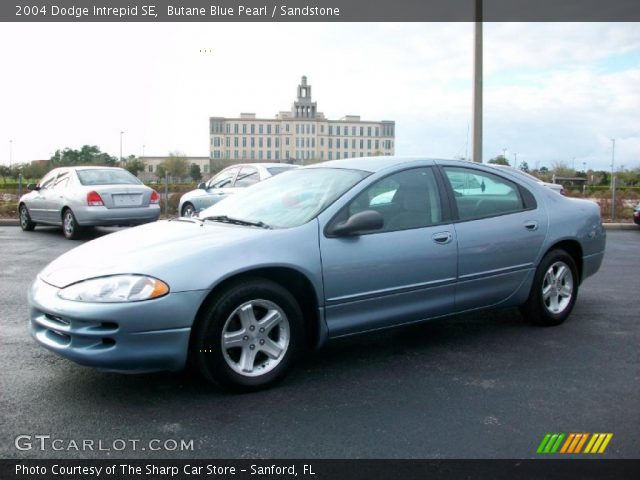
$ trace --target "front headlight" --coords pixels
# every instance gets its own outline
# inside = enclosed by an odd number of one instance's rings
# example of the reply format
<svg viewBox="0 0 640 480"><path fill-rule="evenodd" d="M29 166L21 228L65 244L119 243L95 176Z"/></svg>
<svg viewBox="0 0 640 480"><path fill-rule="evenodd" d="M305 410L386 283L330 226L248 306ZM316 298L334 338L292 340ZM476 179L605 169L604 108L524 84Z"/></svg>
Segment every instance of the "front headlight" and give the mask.
<svg viewBox="0 0 640 480"><path fill-rule="evenodd" d="M160 280L147 276L126 274L128 275L116 275L91 279L79 282L62 289L58 293L58 297L68 300L86 302L113 303L141 301L160 297L166 295L169 291L169 286Z"/></svg>

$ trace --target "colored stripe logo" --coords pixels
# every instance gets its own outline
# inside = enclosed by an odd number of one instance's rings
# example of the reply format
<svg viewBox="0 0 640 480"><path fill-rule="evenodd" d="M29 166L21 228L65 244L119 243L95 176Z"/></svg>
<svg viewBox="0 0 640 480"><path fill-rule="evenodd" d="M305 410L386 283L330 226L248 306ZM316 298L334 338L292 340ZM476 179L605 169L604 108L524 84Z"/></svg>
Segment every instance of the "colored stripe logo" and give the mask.
<svg viewBox="0 0 640 480"><path fill-rule="evenodd" d="M587 454L600 454L604 453L613 436L613 433L571 433L567 434L561 433L547 433L543 438L537 449L537 454L578 454L582 453Z"/></svg>

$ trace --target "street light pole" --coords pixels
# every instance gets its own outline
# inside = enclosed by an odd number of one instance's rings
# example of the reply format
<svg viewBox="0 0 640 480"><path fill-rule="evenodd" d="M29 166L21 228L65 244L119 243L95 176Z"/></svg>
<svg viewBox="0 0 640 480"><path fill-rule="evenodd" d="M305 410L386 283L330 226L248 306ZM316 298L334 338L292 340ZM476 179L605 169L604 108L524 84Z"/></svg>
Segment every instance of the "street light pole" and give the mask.
<svg viewBox="0 0 640 480"><path fill-rule="evenodd" d="M124 131L120 131L120 163L121 165L123 161L122 154L122 142L123 134L125 133Z"/></svg>
<svg viewBox="0 0 640 480"><path fill-rule="evenodd" d="M10 169L12 165L12 145L13 141L12 138L9 142L10 146L9 167Z"/></svg>
<svg viewBox="0 0 640 480"><path fill-rule="evenodd" d="M614 221L615 217L615 201L616 193L615 188L616 190L615 172L614 168L615 156L615 139L613 137L611 140L612 144L612 148L611 171L611 188L612 192L611 203L612 203L611 210L611 220Z"/></svg>

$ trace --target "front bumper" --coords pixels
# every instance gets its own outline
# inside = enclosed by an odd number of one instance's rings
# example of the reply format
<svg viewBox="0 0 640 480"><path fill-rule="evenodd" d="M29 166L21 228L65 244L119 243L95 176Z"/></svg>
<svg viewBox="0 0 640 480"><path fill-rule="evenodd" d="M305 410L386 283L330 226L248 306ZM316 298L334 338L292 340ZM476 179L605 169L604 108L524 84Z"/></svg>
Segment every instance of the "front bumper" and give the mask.
<svg viewBox="0 0 640 480"><path fill-rule="evenodd" d="M29 311L32 337L42 346L79 364L105 370L132 373L166 370L181 370L186 364L191 328L199 307L207 291L195 291L171 293L161 298L139 302L117 303L88 303L65 300L57 296L58 289L37 278L29 291Z"/></svg>
<svg viewBox="0 0 640 480"><path fill-rule="evenodd" d="M77 221L80 226L98 226L121 225L135 225L153 222L157 221L161 212L159 205L154 204L146 207L122 208L107 208L103 206L88 206L76 207L73 211Z"/></svg>

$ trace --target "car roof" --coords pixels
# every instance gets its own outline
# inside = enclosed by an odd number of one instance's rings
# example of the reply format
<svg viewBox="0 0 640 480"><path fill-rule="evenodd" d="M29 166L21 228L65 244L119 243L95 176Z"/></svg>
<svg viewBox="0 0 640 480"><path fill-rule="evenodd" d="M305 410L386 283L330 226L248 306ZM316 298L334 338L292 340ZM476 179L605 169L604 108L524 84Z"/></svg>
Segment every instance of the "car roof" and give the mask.
<svg viewBox="0 0 640 480"><path fill-rule="evenodd" d="M359 157L336 160L332 160L311 165L305 168L336 168L360 170L371 172L376 172L388 168L402 164L420 161L435 164L438 159L421 157L407 157L385 156L377 156L373 157Z"/></svg>
<svg viewBox="0 0 640 480"><path fill-rule="evenodd" d="M249 167L262 168L285 167L296 168L300 166L286 163L268 162L257 162L255 163L241 163L229 165L225 169L229 168L238 167Z"/></svg>

